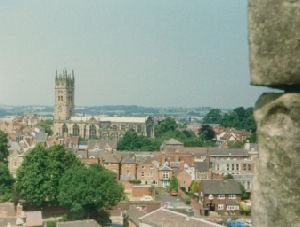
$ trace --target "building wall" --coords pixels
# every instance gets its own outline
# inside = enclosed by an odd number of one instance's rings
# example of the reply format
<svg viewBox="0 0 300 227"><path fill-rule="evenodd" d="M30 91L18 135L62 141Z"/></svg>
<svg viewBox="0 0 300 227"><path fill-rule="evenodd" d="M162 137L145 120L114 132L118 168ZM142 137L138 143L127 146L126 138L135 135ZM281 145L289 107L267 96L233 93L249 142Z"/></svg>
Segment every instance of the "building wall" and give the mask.
<svg viewBox="0 0 300 227"><path fill-rule="evenodd" d="M240 210L239 209L239 204L241 201L241 195L234 195L237 197L234 199L229 199L229 195L224 195L225 197L224 199L220 199L219 200L218 195L213 195L215 199L211 200L208 199L209 195L205 195L203 199L203 206L206 207L207 207L207 203L208 205L211 201L214 205L215 203L215 211L216 211L220 213L229 211L233 211L234 213L234 210L227 210L227 205L229 205L233 203L231 202L235 202L237 207L236 206L237 210L236 211ZM224 209L218 210L219 204L223 204Z"/></svg>
<svg viewBox="0 0 300 227"><path fill-rule="evenodd" d="M151 163L149 164L137 164L137 178L139 181L140 179L142 184L150 184L157 185L158 183L158 169Z"/></svg>
<svg viewBox="0 0 300 227"><path fill-rule="evenodd" d="M120 180L131 180L136 179L136 164L121 164L121 171Z"/></svg>

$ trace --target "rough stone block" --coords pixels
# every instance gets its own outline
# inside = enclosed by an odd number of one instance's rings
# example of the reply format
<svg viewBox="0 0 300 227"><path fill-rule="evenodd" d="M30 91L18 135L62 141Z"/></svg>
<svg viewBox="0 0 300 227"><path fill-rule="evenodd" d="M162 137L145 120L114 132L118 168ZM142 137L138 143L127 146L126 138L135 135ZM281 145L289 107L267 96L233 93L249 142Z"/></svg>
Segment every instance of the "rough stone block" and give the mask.
<svg viewBox="0 0 300 227"><path fill-rule="evenodd" d="M259 155L258 172L254 181L253 196L253 208L252 212L253 226L276 227L285 227L300 227L300 93L285 93L283 94L263 94L257 102L254 115L257 122L259 146Z"/></svg>
<svg viewBox="0 0 300 227"><path fill-rule="evenodd" d="M300 86L300 0L249 0L249 38L250 46L251 82L254 85L258 85L275 87L296 86Z"/></svg>

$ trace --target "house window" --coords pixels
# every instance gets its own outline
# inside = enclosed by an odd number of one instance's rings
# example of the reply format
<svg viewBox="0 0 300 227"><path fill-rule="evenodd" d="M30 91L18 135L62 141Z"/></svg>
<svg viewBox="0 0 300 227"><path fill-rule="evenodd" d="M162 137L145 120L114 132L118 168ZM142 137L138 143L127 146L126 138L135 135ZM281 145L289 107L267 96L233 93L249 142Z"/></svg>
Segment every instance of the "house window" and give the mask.
<svg viewBox="0 0 300 227"><path fill-rule="evenodd" d="M230 166L231 165L227 164L227 171L229 171Z"/></svg>
<svg viewBox="0 0 300 227"><path fill-rule="evenodd" d="M224 204L218 204L218 210L224 210Z"/></svg>
<svg viewBox="0 0 300 227"><path fill-rule="evenodd" d="M251 164L248 164L248 170L251 171Z"/></svg>
<svg viewBox="0 0 300 227"><path fill-rule="evenodd" d="M219 171L219 164L217 164L217 171Z"/></svg>
<svg viewBox="0 0 300 227"><path fill-rule="evenodd" d="M163 172L163 179L169 179L169 172Z"/></svg>
<svg viewBox="0 0 300 227"><path fill-rule="evenodd" d="M236 199L236 195L230 195L229 194L228 199Z"/></svg>
<svg viewBox="0 0 300 227"><path fill-rule="evenodd" d="M141 172L141 176L144 176L144 172Z"/></svg>
<svg viewBox="0 0 300 227"><path fill-rule="evenodd" d="M232 164L232 170L236 169L235 168L234 164Z"/></svg>
<svg viewBox="0 0 300 227"><path fill-rule="evenodd" d="M236 164L236 170L239 171L239 164Z"/></svg>
<svg viewBox="0 0 300 227"><path fill-rule="evenodd" d="M225 195L221 195L223 194L219 195L218 194L218 199L225 199Z"/></svg>
<svg viewBox="0 0 300 227"><path fill-rule="evenodd" d="M144 166L142 166L142 169L144 169Z"/></svg>
<svg viewBox="0 0 300 227"><path fill-rule="evenodd" d="M239 206L235 205L227 205L227 210L230 211L239 210Z"/></svg>

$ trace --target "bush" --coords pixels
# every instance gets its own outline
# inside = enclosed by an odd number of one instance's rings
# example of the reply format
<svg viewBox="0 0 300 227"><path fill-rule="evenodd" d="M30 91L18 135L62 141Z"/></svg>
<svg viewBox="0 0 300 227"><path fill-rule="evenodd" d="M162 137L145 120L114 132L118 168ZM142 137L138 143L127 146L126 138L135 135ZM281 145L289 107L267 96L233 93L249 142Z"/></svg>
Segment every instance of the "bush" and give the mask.
<svg viewBox="0 0 300 227"><path fill-rule="evenodd" d="M129 183L134 184L141 184L141 180L134 179L136 180L129 180Z"/></svg>
<svg viewBox="0 0 300 227"><path fill-rule="evenodd" d="M192 204L191 203L191 197L187 196L185 198L185 203L188 205Z"/></svg>

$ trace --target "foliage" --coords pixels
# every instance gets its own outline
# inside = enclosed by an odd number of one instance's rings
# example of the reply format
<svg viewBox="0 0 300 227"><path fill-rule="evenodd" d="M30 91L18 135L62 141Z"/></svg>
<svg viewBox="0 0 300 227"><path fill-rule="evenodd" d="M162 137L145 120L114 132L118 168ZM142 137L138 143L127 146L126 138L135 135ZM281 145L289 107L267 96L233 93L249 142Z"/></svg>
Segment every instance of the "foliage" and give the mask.
<svg viewBox="0 0 300 227"><path fill-rule="evenodd" d="M66 171L59 183L59 192L58 199L60 204L68 208L71 212L70 214L73 219L82 218L100 218L100 220L107 219L103 209L114 205L120 201L123 197L123 187L117 182L115 174L96 165L92 165L87 167L82 165L75 165ZM99 215L100 210L103 214Z"/></svg>
<svg viewBox="0 0 300 227"><path fill-rule="evenodd" d="M8 151L8 141L7 134L0 130L0 161L4 161L5 162L7 161Z"/></svg>
<svg viewBox="0 0 300 227"><path fill-rule="evenodd" d="M124 135L119 141L117 147L117 149L123 151L121 150L139 151L141 150L146 151L150 151L159 150L160 145L159 141L145 136L139 135L133 130L128 130Z"/></svg>
<svg viewBox="0 0 300 227"><path fill-rule="evenodd" d="M240 189L242 193L242 199L249 199L249 193L247 193L245 188L242 183L241 185L240 183Z"/></svg>
<svg viewBox="0 0 300 227"><path fill-rule="evenodd" d="M202 121L203 121L203 124L220 124L222 120L222 116L221 111L220 109L211 109L208 114L204 117Z"/></svg>
<svg viewBox="0 0 300 227"><path fill-rule="evenodd" d="M200 182L199 181L195 181L193 180L191 184L191 191L194 193L198 193L199 191L200 186Z"/></svg>
<svg viewBox="0 0 300 227"><path fill-rule="evenodd" d="M6 163L0 162L0 202L6 202L10 200L11 198L13 186L14 180L9 172L8 167Z"/></svg>
<svg viewBox="0 0 300 227"><path fill-rule="evenodd" d="M41 120L38 125L40 127L44 129L47 134L48 132L48 135L52 135L53 134L53 130L51 128L52 124L53 126L53 121L51 120Z"/></svg>
<svg viewBox="0 0 300 227"><path fill-rule="evenodd" d="M141 184L141 180L135 179L133 180L129 180L129 183L134 184Z"/></svg>
<svg viewBox="0 0 300 227"><path fill-rule="evenodd" d="M175 119L171 118L172 117L167 117L167 118L160 122L155 128L155 135L156 137L160 137L164 134L170 132L175 132L178 127L177 123L176 123Z"/></svg>
<svg viewBox="0 0 300 227"><path fill-rule="evenodd" d="M215 138L215 133L210 125L202 125L200 135L199 135L202 140L205 141L211 140Z"/></svg>
<svg viewBox="0 0 300 227"><path fill-rule="evenodd" d="M172 179L171 179L169 188L170 192L174 191L178 192L178 186L179 188L178 179L174 176L172 176Z"/></svg>
<svg viewBox="0 0 300 227"><path fill-rule="evenodd" d="M183 142L185 147L195 147L214 146L215 142L211 140L212 136L214 139L214 133L209 126L205 127L203 133L200 137L196 136L195 133L189 130L181 129L181 127L176 123L175 119L168 117L160 122L155 128L155 132L156 138L150 138L143 136L137 134L134 130L130 130L125 133L118 143L117 149L122 151L126 150L131 151L154 151L159 150L161 145L163 141L173 138Z"/></svg>
<svg viewBox="0 0 300 227"><path fill-rule="evenodd" d="M225 127L228 128L235 128L239 130L242 129L253 132L253 133L256 132L256 124L253 115L253 108L248 108L246 109L242 107L238 107L233 110L233 111L226 113L222 115L221 110L217 109L212 109L203 119L203 123L206 124L220 124Z"/></svg>
<svg viewBox="0 0 300 227"><path fill-rule="evenodd" d="M17 193L29 204L33 205L54 204L58 204L57 196L59 192L58 189L59 182L65 171L74 166L81 165L79 161L72 153L67 151L61 146L55 146L48 148L43 147L42 145L38 145L26 156L22 165L17 172L17 180L16 185Z"/></svg>
<svg viewBox="0 0 300 227"><path fill-rule="evenodd" d="M188 205L192 204L191 203L191 197L190 196L186 196L185 199L185 203Z"/></svg>
<svg viewBox="0 0 300 227"><path fill-rule="evenodd" d="M227 142L228 148L243 148L244 146L244 142L242 141L229 141Z"/></svg>

